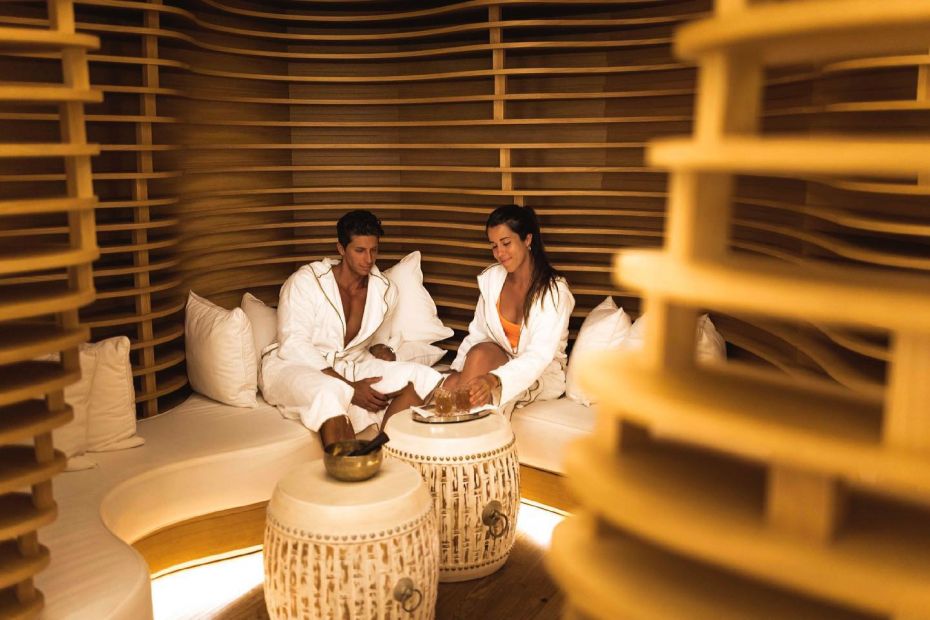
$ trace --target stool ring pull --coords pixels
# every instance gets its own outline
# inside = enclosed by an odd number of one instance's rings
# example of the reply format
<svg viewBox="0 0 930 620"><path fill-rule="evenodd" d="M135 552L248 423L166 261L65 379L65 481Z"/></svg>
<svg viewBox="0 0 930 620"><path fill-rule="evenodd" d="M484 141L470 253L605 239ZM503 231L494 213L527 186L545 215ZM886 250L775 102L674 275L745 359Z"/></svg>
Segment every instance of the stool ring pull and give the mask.
<svg viewBox="0 0 930 620"><path fill-rule="evenodd" d="M396 601L400 602L402 609L408 613L412 613L419 607L423 600L423 595L421 591L414 586L414 582L408 577L403 577L397 583L393 591L393 596Z"/></svg>
<svg viewBox="0 0 930 620"><path fill-rule="evenodd" d="M502 504L496 500L491 500L485 507L482 513L482 523L487 526L489 535L493 538L501 538L506 534L510 526L508 515L504 514Z"/></svg>

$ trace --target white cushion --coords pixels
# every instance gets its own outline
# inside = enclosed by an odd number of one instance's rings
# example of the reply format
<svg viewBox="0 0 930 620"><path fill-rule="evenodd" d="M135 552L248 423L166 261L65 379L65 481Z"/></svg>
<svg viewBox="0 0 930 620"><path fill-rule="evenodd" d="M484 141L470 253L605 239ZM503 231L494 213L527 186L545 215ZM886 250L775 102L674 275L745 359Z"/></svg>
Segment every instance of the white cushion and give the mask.
<svg viewBox="0 0 930 620"><path fill-rule="evenodd" d="M707 314L703 314L697 319L696 337L697 341L696 356L699 361L716 360L726 359L725 341L715 327ZM643 346L647 318L647 314L643 313L633 324L628 335L621 344L620 348L627 350L640 350Z"/></svg>
<svg viewBox="0 0 930 620"><path fill-rule="evenodd" d="M397 361L405 361L414 362L429 366L432 366L440 360L445 355L446 351L440 347L424 342L402 342L395 351Z"/></svg>
<svg viewBox="0 0 930 620"><path fill-rule="evenodd" d="M210 302L191 291L187 300L185 326L185 343L188 377L194 390L217 401L234 406L256 407L257 373L257 360L250 320L241 308L227 310Z"/></svg>
<svg viewBox="0 0 930 620"><path fill-rule="evenodd" d="M93 389L89 402L87 441L88 450L98 452L123 449L141 445L145 441L136 435L136 419L135 396L130 359L130 340L123 335L98 342L82 345L82 351L95 358L94 368Z"/></svg>
<svg viewBox="0 0 930 620"><path fill-rule="evenodd" d="M145 447L96 455L100 467L55 478L55 494L59 517L41 530L42 543L50 548L53 561L36 576L36 584L46 597L42 618L86 620L143 620L152 618L151 575L143 559L129 544L170 525L199 516L268 501L279 478L300 464L323 457L319 439L298 422L283 419L277 409L260 401L254 410L223 405L197 394L167 413L139 421L139 433L147 439Z"/></svg>
<svg viewBox="0 0 930 620"><path fill-rule="evenodd" d="M95 356L85 350L85 345L80 345L79 350L79 363L81 375L78 381L64 388L64 400L71 407L73 414L72 420L65 425L53 430L53 446L68 458L66 471L77 471L95 466L95 461L84 455L87 450L87 438L89 405L94 375ZM36 358L41 361L60 361L60 354L55 353ZM33 442L29 441L22 444L30 444Z"/></svg>
<svg viewBox="0 0 930 620"><path fill-rule="evenodd" d="M391 320L390 333L390 343L396 350L405 342L419 342L429 344L451 337L454 331L444 326L438 316L436 306L428 292L423 285L423 277L421 269L421 256L419 251L413 251L393 266L383 272L398 289L398 301Z"/></svg>
<svg viewBox="0 0 930 620"><path fill-rule="evenodd" d="M578 369L580 365L579 360L589 353L601 350L616 349L629 334L632 324L628 315L616 305L612 297L607 297L590 312L584 321L574 344L567 371L566 396L580 403L587 405L593 404L590 398L584 393L579 384Z"/></svg>
<svg viewBox="0 0 930 620"><path fill-rule="evenodd" d="M520 463L526 465L551 472L564 473L563 457L567 445L576 439L590 435L593 431L595 422L595 414L593 409L567 398L562 398L554 400L537 401L514 411L511 422L516 439Z"/></svg>
<svg viewBox="0 0 930 620"><path fill-rule="evenodd" d="M274 343L277 337L277 312L275 308L267 305L261 300L247 292L242 297L240 306L247 316L251 326L256 356L256 363L260 368L260 359L264 349Z"/></svg>

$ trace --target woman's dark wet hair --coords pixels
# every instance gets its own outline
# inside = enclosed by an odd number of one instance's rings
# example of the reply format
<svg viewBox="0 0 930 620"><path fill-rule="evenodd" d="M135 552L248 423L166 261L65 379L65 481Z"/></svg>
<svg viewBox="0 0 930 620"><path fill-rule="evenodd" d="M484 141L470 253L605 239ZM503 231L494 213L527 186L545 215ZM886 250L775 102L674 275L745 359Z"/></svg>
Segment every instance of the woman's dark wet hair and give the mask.
<svg viewBox="0 0 930 620"><path fill-rule="evenodd" d="M344 214L337 222L337 237L339 242L343 247L347 247L354 236L375 236L379 238L385 234L380 221L372 212L365 210L354 210Z"/></svg>
<svg viewBox="0 0 930 620"><path fill-rule="evenodd" d="M547 293L552 294L554 304L558 293L556 281L561 275L551 264L546 253L537 217L534 210L530 207L522 207L515 205L507 205L495 209L490 215L486 223L486 230L501 225L505 225L523 240L532 233L530 249L532 260L532 280L524 302L524 322L528 321L530 309L535 301Z"/></svg>

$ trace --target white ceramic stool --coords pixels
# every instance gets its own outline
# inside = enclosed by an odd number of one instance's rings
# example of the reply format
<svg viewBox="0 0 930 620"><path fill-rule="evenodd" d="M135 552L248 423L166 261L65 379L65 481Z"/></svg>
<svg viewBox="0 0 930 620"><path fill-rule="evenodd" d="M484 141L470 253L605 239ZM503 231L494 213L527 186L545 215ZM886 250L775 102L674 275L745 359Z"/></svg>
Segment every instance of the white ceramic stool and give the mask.
<svg viewBox="0 0 930 620"><path fill-rule="evenodd" d="M486 576L502 566L510 553L515 537L515 528L520 499L519 466L515 448L515 438L509 422L501 415L496 413L482 419L451 424L426 424L413 421L410 410L393 415L385 429L391 440L384 448L387 455L408 462L420 471L431 492L439 522L440 551L439 578L441 582L461 581Z"/></svg>
<svg viewBox="0 0 930 620"><path fill-rule="evenodd" d="M393 459L385 459L378 475L364 482L341 482L327 476L322 460L309 462L293 470L278 483L268 507L264 543L265 597L270 617L276 619L374 618L395 619L428 619L433 618L437 593L438 555L437 525L430 496L418 472L407 464Z"/></svg>

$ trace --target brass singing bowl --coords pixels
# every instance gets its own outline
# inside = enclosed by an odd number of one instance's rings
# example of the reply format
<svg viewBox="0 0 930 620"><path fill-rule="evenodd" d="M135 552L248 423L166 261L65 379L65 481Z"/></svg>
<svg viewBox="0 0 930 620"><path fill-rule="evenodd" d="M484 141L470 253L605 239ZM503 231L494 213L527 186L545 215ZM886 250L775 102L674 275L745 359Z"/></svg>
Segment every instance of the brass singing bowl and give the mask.
<svg viewBox="0 0 930 620"><path fill-rule="evenodd" d="M374 476L380 468L382 461L382 451L380 447L372 453L360 456L346 456L350 451L368 444L370 442L363 440L347 440L332 443L325 448L323 458L326 471L333 477L339 480L352 482L366 480Z"/></svg>

